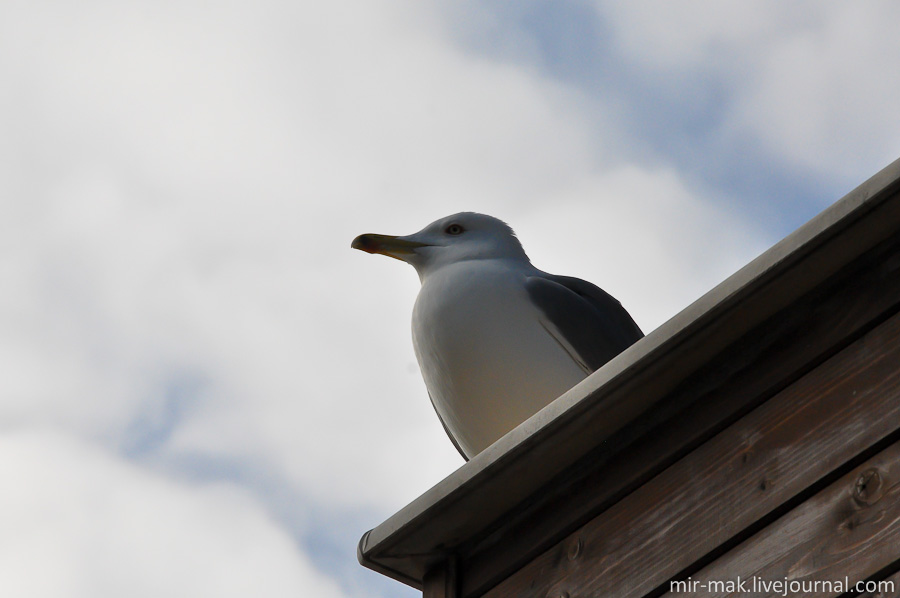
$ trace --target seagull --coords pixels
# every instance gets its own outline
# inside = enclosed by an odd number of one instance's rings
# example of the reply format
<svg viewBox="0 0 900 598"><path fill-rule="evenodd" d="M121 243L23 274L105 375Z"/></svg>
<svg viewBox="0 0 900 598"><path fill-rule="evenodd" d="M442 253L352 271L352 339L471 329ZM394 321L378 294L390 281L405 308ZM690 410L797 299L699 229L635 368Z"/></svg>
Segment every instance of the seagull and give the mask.
<svg viewBox="0 0 900 598"><path fill-rule="evenodd" d="M432 404L448 436L466 461L472 458L642 337L642 331L617 300L591 283L575 278L548 274L533 266L511 227L495 217L466 211L436 221L415 234L404 236L365 234L355 237L350 247L370 253L386 255L414 266L422 283L412 314L412 334L415 353Z"/></svg>

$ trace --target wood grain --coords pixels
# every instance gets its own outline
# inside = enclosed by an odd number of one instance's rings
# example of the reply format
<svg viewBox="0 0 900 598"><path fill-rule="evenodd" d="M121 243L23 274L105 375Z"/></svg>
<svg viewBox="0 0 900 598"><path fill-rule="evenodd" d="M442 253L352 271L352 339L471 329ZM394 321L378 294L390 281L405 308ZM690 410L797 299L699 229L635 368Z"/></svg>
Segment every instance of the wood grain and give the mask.
<svg viewBox="0 0 900 598"><path fill-rule="evenodd" d="M496 598L563 594L578 595L642 596L654 591L734 539L858 455L897 430L900 423L900 316L894 316L644 485L484 595ZM568 558L576 545L580 547L575 558Z"/></svg>
<svg viewBox="0 0 900 598"><path fill-rule="evenodd" d="M781 596L785 591L768 585L779 580L793 585L801 591L789 591L790 596L840 596L847 590L832 582L847 580L850 588L893 563L900 555L900 442L864 463L769 526L691 577L702 591L692 592L695 596L721 597L726 596ZM746 592L728 591L719 582L736 581L740 576L751 588L753 579L765 581L770 591ZM665 594L669 598L680 596L680 592Z"/></svg>

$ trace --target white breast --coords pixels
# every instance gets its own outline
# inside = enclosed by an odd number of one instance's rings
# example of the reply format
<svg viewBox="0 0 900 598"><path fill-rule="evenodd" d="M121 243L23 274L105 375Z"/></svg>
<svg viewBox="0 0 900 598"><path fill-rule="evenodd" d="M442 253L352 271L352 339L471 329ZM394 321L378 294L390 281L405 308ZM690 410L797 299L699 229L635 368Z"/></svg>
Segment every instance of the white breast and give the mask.
<svg viewBox="0 0 900 598"><path fill-rule="evenodd" d="M544 327L540 310L531 303L523 285L527 272L502 260L472 260L449 265L429 274L424 280L413 313L413 340L418 361L435 408L464 453L472 457L584 378L585 374Z"/></svg>

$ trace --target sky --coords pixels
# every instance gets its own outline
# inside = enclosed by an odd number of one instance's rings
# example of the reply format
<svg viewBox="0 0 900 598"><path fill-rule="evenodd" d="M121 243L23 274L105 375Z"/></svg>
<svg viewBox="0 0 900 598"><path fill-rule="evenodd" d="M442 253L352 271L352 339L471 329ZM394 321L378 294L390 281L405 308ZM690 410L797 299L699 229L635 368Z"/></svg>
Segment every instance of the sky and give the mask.
<svg viewBox="0 0 900 598"><path fill-rule="evenodd" d="M648 333L900 155L899 4L892 2L559 1L439 0L145 2L6 0L0 4L0 390L0 591L17 597L229 596L412 597L419 593L357 565L358 538L463 464L430 407L412 350L409 320L419 281L413 270L399 262L350 250L350 241L359 233L408 234L445 215L469 209L498 216L514 227L536 267L593 281L619 299Z"/></svg>

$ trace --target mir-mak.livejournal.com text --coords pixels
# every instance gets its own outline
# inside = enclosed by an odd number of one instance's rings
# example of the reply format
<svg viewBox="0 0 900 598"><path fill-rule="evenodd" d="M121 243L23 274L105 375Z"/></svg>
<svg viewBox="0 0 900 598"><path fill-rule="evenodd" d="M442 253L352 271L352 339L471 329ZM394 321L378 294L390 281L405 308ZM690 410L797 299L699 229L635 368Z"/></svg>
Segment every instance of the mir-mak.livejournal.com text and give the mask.
<svg viewBox="0 0 900 598"><path fill-rule="evenodd" d="M690 577L685 580L670 582L670 592L675 593L748 593L787 596L795 594L823 593L828 594L843 594L848 592L865 593L863 592L889 594L894 592L894 582L890 580L878 581L862 581L852 582L846 577L841 580L791 580L787 578L773 580L753 576L746 578L737 577L733 580L694 580Z"/></svg>

